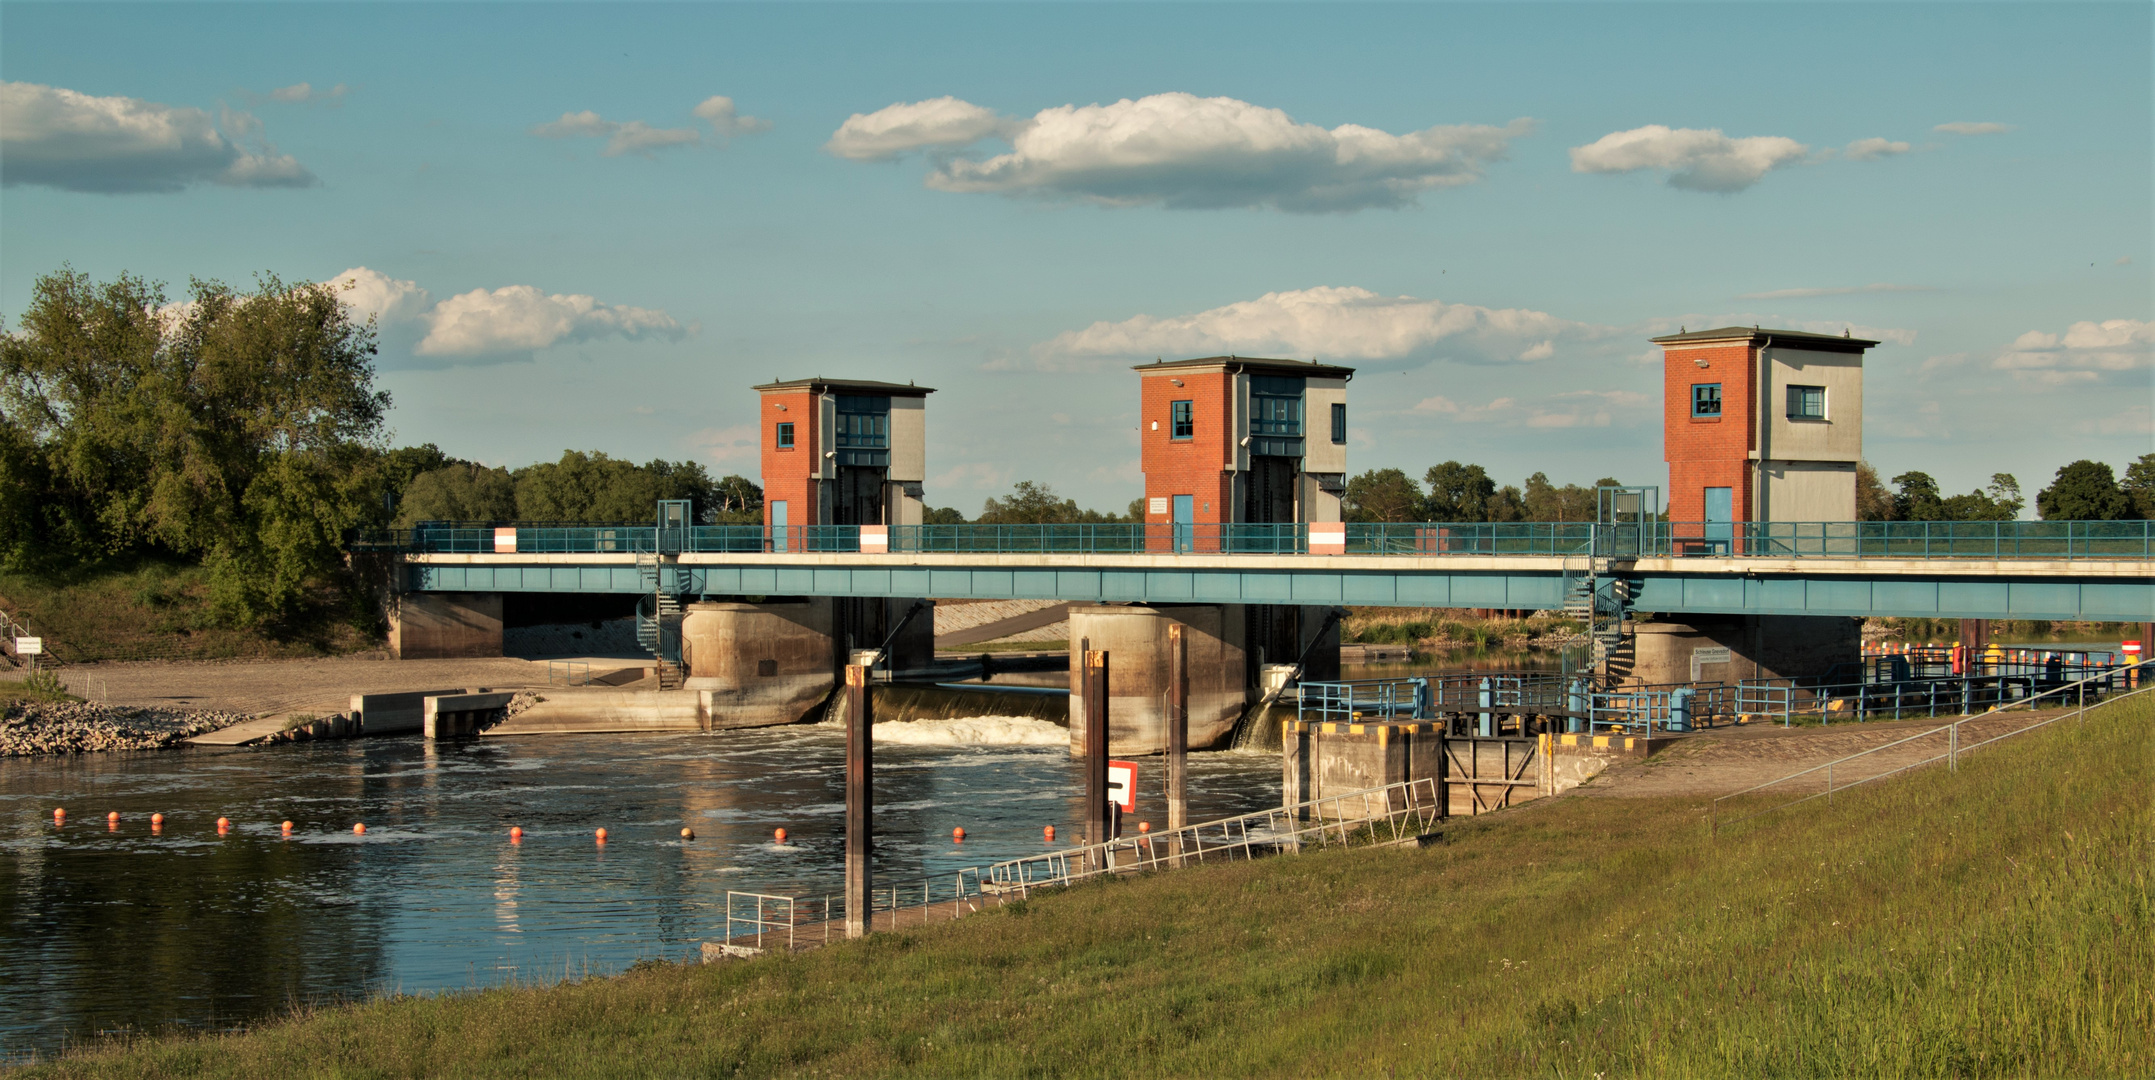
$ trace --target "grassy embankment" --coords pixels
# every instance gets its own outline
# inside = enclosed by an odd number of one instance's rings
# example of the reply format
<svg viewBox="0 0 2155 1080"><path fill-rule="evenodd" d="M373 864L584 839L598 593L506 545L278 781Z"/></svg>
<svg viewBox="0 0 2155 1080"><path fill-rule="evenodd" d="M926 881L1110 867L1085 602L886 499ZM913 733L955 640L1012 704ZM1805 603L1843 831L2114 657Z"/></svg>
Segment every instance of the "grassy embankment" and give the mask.
<svg viewBox="0 0 2155 1080"><path fill-rule="evenodd" d="M1698 802L1567 798L1489 818L1454 820L1441 847L1323 853L1086 886L971 919L792 957L701 967L662 966L580 984L329 1008L241 1036L177 1037L95 1049L27 1072L36 1077L247 1075L1026 1075L1868 1076L2124 1076L2155 1072L2155 933L2151 922L2149 789L2155 778L2155 709L2143 698L1981 751L1953 774L1931 769L1706 836Z"/></svg>
<svg viewBox="0 0 2155 1080"><path fill-rule="evenodd" d="M343 596L326 590L317 603L287 625L259 628L220 626L207 617L207 573L200 567L145 560L129 567L87 570L50 578L0 573L0 605L27 621L68 664L105 660L164 659L294 658L341 654L380 646L380 640L354 626Z"/></svg>

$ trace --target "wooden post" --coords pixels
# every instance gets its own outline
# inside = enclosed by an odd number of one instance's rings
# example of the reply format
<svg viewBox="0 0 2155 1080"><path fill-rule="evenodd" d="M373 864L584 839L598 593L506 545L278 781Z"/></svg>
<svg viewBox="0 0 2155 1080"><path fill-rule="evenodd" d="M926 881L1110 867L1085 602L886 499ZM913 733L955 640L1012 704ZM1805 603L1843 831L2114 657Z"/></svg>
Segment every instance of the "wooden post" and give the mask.
<svg viewBox="0 0 2155 1080"><path fill-rule="evenodd" d="M1990 638L1990 629L1989 620L1981 619L1962 619L1959 623L1959 642L1963 648L1964 655L1972 657L1979 653L1988 645Z"/></svg>
<svg viewBox="0 0 2155 1080"><path fill-rule="evenodd" d="M1169 658L1167 699L1166 768L1166 795L1169 830L1179 830L1187 826L1186 767L1188 720L1188 680L1186 627L1180 622L1169 622Z"/></svg>
<svg viewBox="0 0 2155 1080"><path fill-rule="evenodd" d="M860 938L872 930L871 868L872 848L872 708L867 667L849 664L845 669L847 702L846 737L845 921L847 938Z"/></svg>
<svg viewBox="0 0 2155 1080"><path fill-rule="evenodd" d="M1084 768L1086 795L1086 835L1088 844L1100 844L1108 841L1107 794L1107 763L1109 756L1108 698L1109 686L1109 658L1107 650L1088 650L1083 655L1085 746Z"/></svg>

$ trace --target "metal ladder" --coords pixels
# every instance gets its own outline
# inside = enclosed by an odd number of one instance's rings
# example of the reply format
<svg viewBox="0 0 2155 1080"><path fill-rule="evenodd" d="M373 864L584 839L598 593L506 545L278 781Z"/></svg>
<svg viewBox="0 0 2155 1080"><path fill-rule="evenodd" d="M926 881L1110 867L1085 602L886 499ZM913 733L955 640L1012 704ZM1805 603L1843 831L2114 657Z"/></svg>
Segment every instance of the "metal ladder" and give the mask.
<svg viewBox="0 0 2155 1080"><path fill-rule="evenodd" d="M1585 624L1588 636L1589 666L1599 671L1607 681L1618 682L1628 676L1632 665L1634 640L1626 628L1631 605L1631 584L1623 578L1610 576L1605 591L1600 583L1608 570L1608 561L1596 553L1592 542L1565 557L1563 572L1563 610L1567 616Z"/></svg>

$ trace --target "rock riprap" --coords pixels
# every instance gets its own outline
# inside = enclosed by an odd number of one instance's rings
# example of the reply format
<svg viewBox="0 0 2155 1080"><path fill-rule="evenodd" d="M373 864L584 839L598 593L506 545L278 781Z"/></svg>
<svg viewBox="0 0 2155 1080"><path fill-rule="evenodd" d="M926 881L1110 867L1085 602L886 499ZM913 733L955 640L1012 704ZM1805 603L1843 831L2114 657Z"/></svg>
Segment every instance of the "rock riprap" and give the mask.
<svg viewBox="0 0 2155 1080"><path fill-rule="evenodd" d="M0 715L0 758L120 750L161 749L179 745L184 739L252 719L244 714L228 712L120 706L89 703L20 703L7 705Z"/></svg>

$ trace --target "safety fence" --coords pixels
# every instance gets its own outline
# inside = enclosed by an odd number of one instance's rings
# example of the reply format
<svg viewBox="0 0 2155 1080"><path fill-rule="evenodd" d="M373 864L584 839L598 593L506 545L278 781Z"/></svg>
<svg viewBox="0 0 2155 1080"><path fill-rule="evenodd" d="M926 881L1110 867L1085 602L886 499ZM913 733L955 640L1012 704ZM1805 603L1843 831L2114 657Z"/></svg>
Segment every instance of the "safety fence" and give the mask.
<svg viewBox="0 0 2155 1080"><path fill-rule="evenodd" d="M1709 808L1709 832L1717 836L1720 829L1818 799L1830 799L1836 793L1940 762L1956 769L1960 757L1978 749L2068 719L2084 718L2090 709L2139 697L2155 690L2154 684L2099 701L2091 701L2082 682L2061 686L1983 714L1968 717L1806 769L1714 799ZM2043 702L2064 706L2079 702L2078 707L1971 743L1961 737L1967 724L1994 724L2002 711L2032 707ZM1822 789L1723 822L1720 810L1725 803L1777 787L1794 784L1811 777L1822 784ZM1890 764L1854 779L1847 778L1852 766L1895 750L1943 742L1943 750L1896 766ZM2155 669L2155 660L2134 666L2141 675Z"/></svg>
<svg viewBox="0 0 2155 1080"><path fill-rule="evenodd" d="M879 930L956 918L970 910L1028 896L1034 890L1072 885L1095 877L1171 869L1318 848L1410 841L1427 834L1445 815L1436 779L1420 779L1303 802L1295 805L1005 861L873 890L865 922ZM729 956L752 956L768 950L813 948L847 936L846 902L842 895L795 896L728 890L727 931L720 948Z"/></svg>
<svg viewBox="0 0 2155 1080"><path fill-rule="evenodd" d="M2155 557L2155 522L2012 521L2008 522L1788 522L1752 523L1659 522L1626 525L1550 522L1472 523L1141 523L904 525L711 525L662 529L654 525L539 522L426 522L404 530L356 530L346 540L352 550L450 554L803 553L1398 555L1572 555L1585 551L1613 558L1749 556L1800 559L2144 559Z"/></svg>

